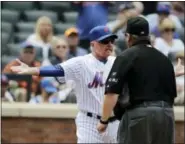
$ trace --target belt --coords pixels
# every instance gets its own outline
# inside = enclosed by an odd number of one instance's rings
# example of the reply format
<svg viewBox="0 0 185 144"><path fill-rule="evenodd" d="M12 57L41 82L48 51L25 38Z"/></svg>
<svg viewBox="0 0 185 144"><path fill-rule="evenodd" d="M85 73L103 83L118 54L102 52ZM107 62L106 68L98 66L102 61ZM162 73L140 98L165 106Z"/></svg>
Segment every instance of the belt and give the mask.
<svg viewBox="0 0 185 144"><path fill-rule="evenodd" d="M90 112L85 112L87 116L93 118L93 117L99 120L101 119L101 116L94 114ZM109 118L109 122L113 122L117 120L118 119L114 116Z"/></svg>
<svg viewBox="0 0 185 144"><path fill-rule="evenodd" d="M143 102L136 104L134 104L128 107L128 109L130 109L140 107L157 107L166 108L170 108L174 107L170 104L164 101L145 101L147 102Z"/></svg>

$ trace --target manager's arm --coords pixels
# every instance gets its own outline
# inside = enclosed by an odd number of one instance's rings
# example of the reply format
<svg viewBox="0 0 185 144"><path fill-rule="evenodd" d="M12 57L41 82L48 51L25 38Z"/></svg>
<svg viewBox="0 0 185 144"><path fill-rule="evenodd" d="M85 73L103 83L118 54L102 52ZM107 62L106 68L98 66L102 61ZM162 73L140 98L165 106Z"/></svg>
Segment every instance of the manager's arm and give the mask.
<svg viewBox="0 0 185 144"><path fill-rule="evenodd" d="M19 66L12 66L11 69L14 73L21 74L35 75L40 76L48 76L46 77L53 76L51 77L56 76L64 76L64 72L63 68L59 65L55 65L39 67L30 67L19 60L16 61L19 63Z"/></svg>
<svg viewBox="0 0 185 144"><path fill-rule="evenodd" d="M127 52L125 56L118 56L115 61L107 79L105 91L105 96L103 105L102 116L100 121L97 126L97 130L101 133L104 132L107 127L108 121L109 123L109 118L111 117L113 110L117 102L119 94L122 92L122 89L124 81L124 77L132 64L132 59L129 58L127 54Z"/></svg>
<svg viewBox="0 0 185 144"><path fill-rule="evenodd" d="M79 58L73 58L69 60L68 60L61 64L48 66L38 67L30 67L19 60L17 58L17 62L20 64L17 66L12 66L11 68L12 72L13 72L17 74L35 75L38 75L44 77L64 77L65 75L65 80L73 80L79 77L79 76L81 72L81 57L77 57Z"/></svg>

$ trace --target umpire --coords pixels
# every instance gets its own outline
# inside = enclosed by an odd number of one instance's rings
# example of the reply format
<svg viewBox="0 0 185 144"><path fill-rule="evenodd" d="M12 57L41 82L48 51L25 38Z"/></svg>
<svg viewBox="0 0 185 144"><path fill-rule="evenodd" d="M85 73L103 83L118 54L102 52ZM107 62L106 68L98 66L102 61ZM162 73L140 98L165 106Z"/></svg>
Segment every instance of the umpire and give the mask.
<svg viewBox="0 0 185 144"><path fill-rule="evenodd" d="M176 89L175 74L173 66L171 62L167 57L157 50L151 46L149 38L149 24L144 18L140 17L136 17L128 20L126 34L125 33L126 38L129 48L116 58L110 73L107 80L106 85L105 97L102 116L97 128L100 133L104 132L106 130L108 123L108 119L111 115L117 101L123 99L125 95L122 95L125 82L128 86L129 94L129 103L124 109L120 109L120 112L125 111L122 115L118 132L118 143L131 144L174 144L174 113L173 109L174 99L176 96Z"/></svg>

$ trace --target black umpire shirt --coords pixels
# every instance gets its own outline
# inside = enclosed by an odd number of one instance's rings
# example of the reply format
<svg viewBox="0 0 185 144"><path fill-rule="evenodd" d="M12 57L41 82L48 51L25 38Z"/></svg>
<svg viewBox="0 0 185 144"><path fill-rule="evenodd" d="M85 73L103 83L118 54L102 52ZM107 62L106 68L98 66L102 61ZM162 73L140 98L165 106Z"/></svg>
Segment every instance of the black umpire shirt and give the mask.
<svg viewBox="0 0 185 144"><path fill-rule="evenodd" d="M129 94L129 102L131 105L135 103L146 101L165 101L172 105L176 96L176 85L174 69L172 64L170 60L164 55L156 49L151 46L148 41L141 41L137 43L123 52L120 56L117 56L107 80L105 93L112 93L121 94L124 86L124 82L128 84Z"/></svg>

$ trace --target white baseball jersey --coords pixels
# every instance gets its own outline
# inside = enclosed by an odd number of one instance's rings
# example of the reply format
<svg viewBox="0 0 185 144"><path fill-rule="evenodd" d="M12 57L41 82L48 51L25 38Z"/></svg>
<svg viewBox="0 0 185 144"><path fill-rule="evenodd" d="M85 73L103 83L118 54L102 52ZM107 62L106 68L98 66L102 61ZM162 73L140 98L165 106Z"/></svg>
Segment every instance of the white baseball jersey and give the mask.
<svg viewBox="0 0 185 144"><path fill-rule="evenodd" d="M65 76L64 77L65 81L70 80L71 80L75 81L76 85L75 89L77 98L77 103L79 110L93 113L99 115L101 114L102 110L102 106L104 98L105 87L105 83L109 73L111 69L115 59L115 57L111 56L109 56L107 61L108 62L104 63L96 59L91 53L87 55L73 58L65 62L60 64L64 70L64 71ZM63 79L58 78L59 81Z"/></svg>
<svg viewBox="0 0 185 144"><path fill-rule="evenodd" d="M97 118L89 117L83 112L90 112L94 114L100 115L102 111L102 107L104 99L105 85L106 80L114 62L115 58L115 57L110 56L107 61L108 62L104 63L96 59L92 54L88 54L88 55L73 58L61 64L60 64L64 70L64 78L59 78L58 80L62 82L69 80L71 80L75 81L76 85L75 89L77 98L77 104L80 111L79 112L75 120L75 121L77 128L76 134L78 139L77 143L117 143L117 140L116 140L119 122L117 121L114 122L109 124L107 129L105 133L101 134L98 132L96 128L99 121Z"/></svg>

